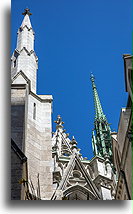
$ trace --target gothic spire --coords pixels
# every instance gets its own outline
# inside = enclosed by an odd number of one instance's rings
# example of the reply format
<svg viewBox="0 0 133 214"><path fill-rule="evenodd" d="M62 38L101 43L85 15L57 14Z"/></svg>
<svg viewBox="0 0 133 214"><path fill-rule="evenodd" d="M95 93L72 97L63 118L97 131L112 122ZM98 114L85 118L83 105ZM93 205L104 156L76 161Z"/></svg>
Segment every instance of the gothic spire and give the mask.
<svg viewBox="0 0 133 214"><path fill-rule="evenodd" d="M24 13L22 13L24 16L22 23L19 29L18 30L17 46L17 50L22 50L22 48L26 48L28 52L29 51L33 51L34 49L34 31L33 31L31 23L30 18L31 13L28 11L31 11L27 8L26 8Z"/></svg>
<svg viewBox="0 0 133 214"><path fill-rule="evenodd" d="M22 28L20 29L24 28L26 25L28 29L32 28L29 16L33 14L29 12L31 10L27 8L24 10L26 11L21 14L24 15L24 19L23 20L20 28Z"/></svg>
<svg viewBox="0 0 133 214"><path fill-rule="evenodd" d="M31 83L31 90L36 93L36 75L38 67L38 59L35 53L34 48L34 32L31 24L30 17L31 14L29 9L27 8L26 8L23 14L24 16L22 23L18 30L17 35L17 43L16 48L12 56L11 61L12 59L11 68L11 75L12 79L18 72L22 71L30 81Z"/></svg>
<svg viewBox="0 0 133 214"><path fill-rule="evenodd" d="M93 74L92 73L90 78L92 83L92 87L94 100L95 112L95 116L94 127L92 135L92 143L94 154L97 155L101 156L105 158L107 155L109 158L110 162L112 162L112 145L111 130L109 125L107 121L107 119L103 112L103 111L98 94L97 89L95 83L95 79Z"/></svg>
<svg viewBox="0 0 133 214"><path fill-rule="evenodd" d="M91 77L90 78L92 83L93 95L94 99L95 113L95 119L99 120L100 119L105 119L106 117L103 112L103 111L100 101L97 90L95 83L95 78L93 74L91 72Z"/></svg>

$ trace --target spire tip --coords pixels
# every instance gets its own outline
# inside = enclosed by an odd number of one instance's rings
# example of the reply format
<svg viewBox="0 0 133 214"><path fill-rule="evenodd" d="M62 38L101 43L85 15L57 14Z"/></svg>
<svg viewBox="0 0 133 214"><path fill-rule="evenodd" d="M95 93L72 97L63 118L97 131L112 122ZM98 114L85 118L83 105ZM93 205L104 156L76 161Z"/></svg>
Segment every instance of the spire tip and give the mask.
<svg viewBox="0 0 133 214"><path fill-rule="evenodd" d="M24 15L29 15L29 16L33 14L29 12L31 11L29 10L31 9L27 8L23 10L25 11L21 14L23 15L26 16Z"/></svg>
<svg viewBox="0 0 133 214"><path fill-rule="evenodd" d="M92 82L93 80L94 82L95 78L92 72L91 71L90 78Z"/></svg>

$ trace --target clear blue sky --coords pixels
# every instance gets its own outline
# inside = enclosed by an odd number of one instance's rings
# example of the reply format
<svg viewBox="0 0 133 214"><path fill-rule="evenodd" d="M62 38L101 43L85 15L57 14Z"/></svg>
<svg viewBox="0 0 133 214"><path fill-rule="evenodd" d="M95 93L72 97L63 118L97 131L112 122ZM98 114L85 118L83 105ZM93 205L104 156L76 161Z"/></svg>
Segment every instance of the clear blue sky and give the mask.
<svg viewBox="0 0 133 214"><path fill-rule="evenodd" d="M12 0L11 26L11 54L16 46L16 41L17 31L23 19L22 13L26 7L30 8L33 15L30 17L35 34L35 51L39 59L38 80L38 85L37 90L38 94L52 94L54 99L53 102L53 122L59 113L65 122L64 127L70 135L70 139L74 135L83 156L87 156L89 159L93 156L91 144L91 132L93 127L94 113L93 97L90 79L90 72L92 71L96 79L96 83L104 112L108 118L108 122L112 124L111 129L117 131L121 106L125 108L127 100L127 95L125 91L124 76L124 67L122 55L126 53L131 53L131 0L113 0L109 1L105 0L37 0ZM56 126L53 123L53 132Z"/></svg>

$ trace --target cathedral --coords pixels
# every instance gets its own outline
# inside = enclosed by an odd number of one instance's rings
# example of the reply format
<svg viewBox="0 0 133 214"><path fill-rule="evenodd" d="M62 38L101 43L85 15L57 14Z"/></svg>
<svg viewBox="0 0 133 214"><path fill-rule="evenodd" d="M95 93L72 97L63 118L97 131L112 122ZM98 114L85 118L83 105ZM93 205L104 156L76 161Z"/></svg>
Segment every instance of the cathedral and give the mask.
<svg viewBox="0 0 133 214"><path fill-rule="evenodd" d="M11 200L118 200L131 199L130 187L125 186L124 190L125 198L120 198L119 194L121 185L120 169L118 167L119 163L115 161L114 148L118 148L117 133L111 132L110 126L104 113L102 107L99 97L95 81L95 77L91 74L90 79L92 86L93 95L95 110L94 128L92 134L92 144L94 155L94 157L90 160L82 156L79 149L75 138L70 139L64 128L64 123L62 117L58 114L56 122L56 130L52 130L52 104L53 100L52 95L38 95L36 92L37 78L38 60L34 48L34 33L30 19L31 11L27 8L23 13L24 17L22 23L17 32L17 44L11 58ZM125 183L123 180L123 186Z"/></svg>

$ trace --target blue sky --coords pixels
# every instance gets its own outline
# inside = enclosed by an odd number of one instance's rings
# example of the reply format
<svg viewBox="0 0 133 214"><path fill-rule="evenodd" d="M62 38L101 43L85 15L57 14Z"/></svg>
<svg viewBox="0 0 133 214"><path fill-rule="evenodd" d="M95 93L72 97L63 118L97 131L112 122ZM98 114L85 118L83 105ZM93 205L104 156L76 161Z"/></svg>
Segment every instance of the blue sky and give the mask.
<svg viewBox="0 0 133 214"><path fill-rule="evenodd" d="M83 156L87 156L89 159L93 157L91 142L91 132L93 128L94 118L94 108L92 91L90 79L90 72L93 72L96 79L96 83L101 102L105 113L111 126L112 131L117 131L121 106L125 108L127 101L127 95L125 91L124 76L124 67L122 55L127 53L131 54L131 5L131 0L113 0L111 1L103 0L37 0L12 0L11 25L11 53L15 50L16 44L17 31L23 19L22 13L26 7L30 8L33 15L30 17L35 34L35 52L39 59L38 79L37 94L52 94L54 99L53 102L53 121L59 113L65 122L64 127L70 135L70 139L74 135ZM55 126L53 122L53 129L55 131Z"/></svg>

